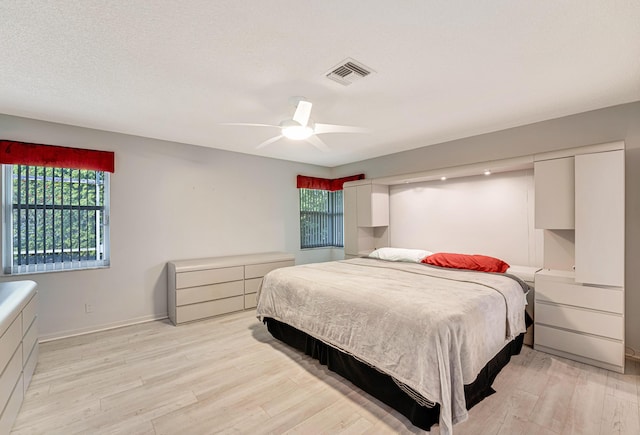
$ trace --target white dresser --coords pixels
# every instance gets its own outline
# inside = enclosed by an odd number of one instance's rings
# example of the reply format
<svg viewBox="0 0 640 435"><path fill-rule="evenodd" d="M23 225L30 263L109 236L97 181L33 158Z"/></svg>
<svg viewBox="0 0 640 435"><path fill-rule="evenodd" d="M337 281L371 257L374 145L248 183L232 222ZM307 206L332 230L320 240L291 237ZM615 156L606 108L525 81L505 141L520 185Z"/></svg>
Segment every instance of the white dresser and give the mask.
<svg viewBox="0 0 640 435"><path fill-rule="evenodd" d="M228 313L256 307L256 293L264 276L270 271L283 267L294 266L294 255L279 252L207 258L168 262L168 316L175 325Z"/></svg>
<svg viewBox="0 0 640 435"><path fill-rule="evenodd" d="M535 345L536 349L619 372L624 372L625 347L624 342L624 288L618 287L588 285L575 282L575 274L568 271L544 270L536 274L535 314Z"/></svg>
<svg viewBox="0 0 640 435"><path fill-rule="evenodd" d="M8 434L11 430L16 417L19 411L36 366L38 357L37 300L36 282L31 281L17 281L13 282L0 283L0 434Z"/></svg>

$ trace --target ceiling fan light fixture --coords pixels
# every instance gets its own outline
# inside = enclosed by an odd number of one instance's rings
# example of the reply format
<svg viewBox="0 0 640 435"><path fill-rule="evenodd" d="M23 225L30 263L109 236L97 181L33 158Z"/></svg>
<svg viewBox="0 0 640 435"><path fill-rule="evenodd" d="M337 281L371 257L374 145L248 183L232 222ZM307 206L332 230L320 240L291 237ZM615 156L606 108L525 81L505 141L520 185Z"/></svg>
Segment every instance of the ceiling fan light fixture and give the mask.
<svg viewBox="0 0 640 435"><path fill-rule="evenodd" d="M282 134L287 138L293 140L303 140L309 138L314 132L312 128L308 126L296 125L287 126L282 128Z"/></svg>

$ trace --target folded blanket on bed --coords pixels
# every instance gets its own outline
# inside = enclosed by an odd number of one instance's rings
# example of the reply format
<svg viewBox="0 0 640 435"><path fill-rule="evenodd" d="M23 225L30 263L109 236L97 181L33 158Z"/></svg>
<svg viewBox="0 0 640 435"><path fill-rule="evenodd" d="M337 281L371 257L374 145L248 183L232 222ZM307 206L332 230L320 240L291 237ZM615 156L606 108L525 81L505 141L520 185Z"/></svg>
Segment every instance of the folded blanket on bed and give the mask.
<svg viewBox="0 0 640 435"><path fill-rule="evenodd" d="M526 301L521 280L506 275L438 268L423 264L390 262L367 258L303 265L274 270L265 276L258 297L257 313L259 318L270 317L290 325L364 362L393 377L427 399L441 405L440 418L441 434L451 433L452 425L467 418L463 385L473 382L481 369L513 338L525 331L524 310Z"/></svg>

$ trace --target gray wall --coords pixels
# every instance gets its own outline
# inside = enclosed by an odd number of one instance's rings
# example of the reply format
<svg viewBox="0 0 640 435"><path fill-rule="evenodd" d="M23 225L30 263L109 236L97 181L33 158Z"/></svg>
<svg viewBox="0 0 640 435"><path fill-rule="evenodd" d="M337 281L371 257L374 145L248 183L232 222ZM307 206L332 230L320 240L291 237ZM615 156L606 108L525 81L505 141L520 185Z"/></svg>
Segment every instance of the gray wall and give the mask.
<svg viewBox="0 0 640 435"><path fill-rule="evenodd" d="M333 250L299 251L298 197L294 179L297 174L325 177L337 177L363 172L371 178L519 156L565 148L622 140L626 142L626 230L627 344L640 352L640 268L636 267L640 259L640 170L640 102L637 102L421 148L331 169L125 135L0 115L0 138L116 151L116 172L112 178L112 202L111 225L112 264L110 269L37 274L21 277L37 280L41 293L40 328L44 337L54 337L166 316L166 262L175 259L278 250L294 253L298 263L329 260L341 256ZM94 305L94 313L85 314L85 302Z"/></svg>
<svg viewBox="0 0 640 435"><path fill-rule="evenodd" d="M362 172L369 178L373 178L520 156L573 147L624 140L626 145L626 320L626 344L636 350L636 356L640 354L640 259L640 102L635 102L491 133L439 144L333 168L333 177Z"/></svg>
<svg viewBox="0 0 640 435"><path fill-rule="evenodd" d="M332 249L299 251L298 193L296 186L296 174L324 177L331 176L328 168L259 157L187 145L0 115L0 138L22 141L116 151L116 170L111 179L111 267L107 269L46 273L0 278L0 280L31 279L38 283L40 295L39 327L42 338L51 338L167 316L166 262L170 260L271 251L285 251L295 254L298 263L330 260L334 254ZM93 306L93 313L85 313L85 303Z"/></svg>

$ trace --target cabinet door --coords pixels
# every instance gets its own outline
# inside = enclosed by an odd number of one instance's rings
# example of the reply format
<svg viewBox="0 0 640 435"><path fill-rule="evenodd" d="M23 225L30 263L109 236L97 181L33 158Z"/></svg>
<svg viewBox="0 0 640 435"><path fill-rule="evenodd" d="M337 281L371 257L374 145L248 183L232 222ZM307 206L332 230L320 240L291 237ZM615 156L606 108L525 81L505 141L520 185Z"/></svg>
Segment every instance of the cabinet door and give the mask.
<svg viewBox="0 0 640 435"><path fill-rule="evenodd" d="M358 251L358 233L357 210L357 186L345 187L343 191L343 196L344 206L343 210L344 216L344 251L346 255L357 255Z"/></svg>
<svg viewBox="0 0 640 435"><path fill-rule="evenodd" d="M625 205L624 150L580 155L575 157L576 195L575 201L576 211L575 240L576 274L575 278L577 282L620 287L624 286L624 249Z"/></svg>
<svg viewBox="0 0 640 435"><path fill-rule="evenodd" d="M369 184L365 185L357 186L357 225L360 227L369 227L388 226L389 222L389 209L388 186L384 185L379 185Z"/></svg>
<svg viewBox="0 0 640 435"><path fill-rule="evenodd" d="M574 169L574 157L557 159L534 162L535 204L535 228L556 230L565 229L574 229L574 188L575 184Z"/></svg>

